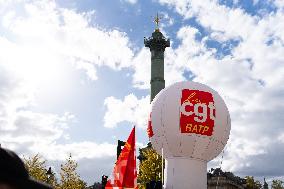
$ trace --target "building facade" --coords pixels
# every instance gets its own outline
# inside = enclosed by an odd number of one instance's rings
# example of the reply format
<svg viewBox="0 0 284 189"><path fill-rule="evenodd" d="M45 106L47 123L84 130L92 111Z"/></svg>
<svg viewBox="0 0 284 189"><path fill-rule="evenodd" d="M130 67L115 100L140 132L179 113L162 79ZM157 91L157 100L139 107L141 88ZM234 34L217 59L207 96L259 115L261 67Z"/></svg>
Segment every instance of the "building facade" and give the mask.
<svg viewBox="0 0 284 189"><path fill-rule="evenodd" d="M207 173L207 189L246 189L246 180L237 176L230 172L224 172L219 168L215 168L217 169L212 169L211 172Z"/></svg>

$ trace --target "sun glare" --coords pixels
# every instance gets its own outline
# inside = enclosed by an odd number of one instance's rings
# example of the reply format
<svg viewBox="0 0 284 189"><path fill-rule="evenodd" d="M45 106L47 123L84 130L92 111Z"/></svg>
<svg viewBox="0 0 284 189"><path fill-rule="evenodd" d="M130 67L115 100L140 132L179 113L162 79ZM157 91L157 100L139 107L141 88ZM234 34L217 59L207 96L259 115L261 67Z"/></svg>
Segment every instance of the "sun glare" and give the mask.
<svg viewBox="0 0 284 189"><path fill-rule="evenodd" d="M4 58L2 60L4 63L5 67L9 69L14 75L26 85L35 90L36 94L40 93L48 96L51 94L54 94L55 89L57 96L62 91L63 91L68 84L69 83L68 78L70 78L70 73L68 73L68 67L70 68L71 64L67 61L59 54L49 49L44 49L43 47L35 46L14 46L10 50L6 50Z"/></svg>

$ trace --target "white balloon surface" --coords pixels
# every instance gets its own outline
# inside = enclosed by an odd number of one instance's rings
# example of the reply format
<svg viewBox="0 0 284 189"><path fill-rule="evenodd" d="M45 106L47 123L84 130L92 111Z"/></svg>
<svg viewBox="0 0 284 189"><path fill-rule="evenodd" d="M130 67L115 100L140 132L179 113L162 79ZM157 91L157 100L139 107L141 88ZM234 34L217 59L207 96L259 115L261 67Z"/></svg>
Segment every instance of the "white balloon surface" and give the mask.
<svg viewBox="0 0 284 189"><path fill-rule="evenodd" d="M229 137L231 127L230 122L230 118L228 110L224 102L218 93L209 87L205 85L195 82L188 81L176 83L162 90L154 99L152 103L151 119L149 122L149 131L151 131L150 140L155 150L161 155L163 147L163 154L165 158L187 158L205 161L209 161L216 157L223 149L226 144Z"/></svg>

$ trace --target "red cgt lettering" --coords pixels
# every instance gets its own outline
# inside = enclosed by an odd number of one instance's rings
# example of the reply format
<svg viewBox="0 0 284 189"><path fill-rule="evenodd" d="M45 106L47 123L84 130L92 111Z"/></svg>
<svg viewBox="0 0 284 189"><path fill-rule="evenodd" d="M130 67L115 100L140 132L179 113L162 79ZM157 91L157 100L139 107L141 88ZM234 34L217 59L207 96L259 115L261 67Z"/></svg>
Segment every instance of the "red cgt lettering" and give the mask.
<svg viewBox="0 0 284 189"><path fill-rule="evenodd" d="M213 131L214 124L215 118L215 108L213 98L211 93L197 90L182 89L182 94L180 112L180 124L181 132L184 133L195 133L197 134L211 136Z"/></svg>

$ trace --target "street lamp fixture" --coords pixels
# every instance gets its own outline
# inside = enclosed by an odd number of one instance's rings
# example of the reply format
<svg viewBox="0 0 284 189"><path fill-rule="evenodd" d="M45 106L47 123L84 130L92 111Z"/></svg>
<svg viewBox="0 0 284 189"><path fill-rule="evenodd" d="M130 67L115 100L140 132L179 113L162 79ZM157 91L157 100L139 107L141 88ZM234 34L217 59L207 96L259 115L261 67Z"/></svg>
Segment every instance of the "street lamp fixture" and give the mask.
<svg viewBox="0 0 284 189"><path fill-rule="evenodd" d="M52 173L51 167L49 167L49 168L46 174L47 174L47 180L48 184L50 184L50 180L53 174Z"/></svg>

